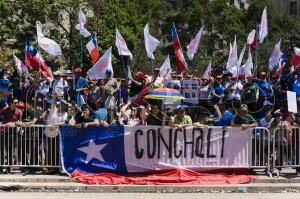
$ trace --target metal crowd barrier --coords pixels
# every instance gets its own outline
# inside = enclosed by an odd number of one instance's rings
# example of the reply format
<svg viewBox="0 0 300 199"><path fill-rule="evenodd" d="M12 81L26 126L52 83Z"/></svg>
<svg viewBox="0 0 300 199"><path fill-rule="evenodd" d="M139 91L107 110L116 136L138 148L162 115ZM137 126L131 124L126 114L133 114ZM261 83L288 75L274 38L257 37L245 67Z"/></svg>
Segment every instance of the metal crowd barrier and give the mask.
<svg viewBox="0 0 300 199"><path fill-rule="evenodd" d="M271 130L272 138L272 164L273 168L277 170L279 175L280 171L284 168L291 167L297 170L300 168L300 128L294 127L290 127L292 128L286 127L287 128L281 127L283 128L277 128L272 131Z"/></svg>
<svg viewBox="0 0 300 199"><path fill-rule="evenodd" d="M59 168L61 167L60 154L60 141L57 129L59 127L55 127L40 125L33 125L35 126L21 127L10 127L0 126L0 167L26 167ZM272 172L277 170L279 171L283 168L289 167L296 168L300 168L300 128L293 127L289 129L285 128L278 128L271 131L266 128L261 127L252 128L252 163L250 167L252 169L264 169L266 173L271 176Z"/></svg>
<svg viewBox="0 0 300 199"><path fill-rule="evenodd" d="M57 134L57 127L53 127L40 125L33 125L35 126L21 127L10 127L0 126L0 167L44 167L50 168L61 167L60 157L59 142L59 136L55 134ZM51 137L46 136L45 133L46 129ZM53 136L51 136L51 132L53 132Z"/></svg>
<svg viewBox="0 0 300 199"><path fill-rule="evenodd" d="M269 130L267 128L261 127L257 127L252 130L252 163L251 168L254 169L264 169L267 175L271 176L271 171L270 164L271 166L270 159L271 155L270 144L271 139Z"/></svg>

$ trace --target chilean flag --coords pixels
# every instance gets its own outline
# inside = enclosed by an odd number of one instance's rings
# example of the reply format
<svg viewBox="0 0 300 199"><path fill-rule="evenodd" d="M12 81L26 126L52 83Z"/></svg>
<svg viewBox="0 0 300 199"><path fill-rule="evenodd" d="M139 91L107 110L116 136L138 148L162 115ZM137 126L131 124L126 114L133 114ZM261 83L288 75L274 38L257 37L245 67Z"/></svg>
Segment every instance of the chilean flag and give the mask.
<svg viewBox="0 0 300 199"><path fill-rule="evenodd" d="M98 48L96 35L95 34L91 37L93 38L86 44L86 47L91 57L93 64L95 64L99 58L100 57L99 52L99 48Z"/></svg>
<svg viewBox="0 0 300 199"><path fill-rule="evenodd" d="M43 59L35 47L34 49L28 40L26 43L26 62L29 67L36 71L40 71L41 70L43 74L47 77L53 77L51 70L45 64Z"/></svg>
<svg viewBox="0 0 300 199"><path fill-rule="evenodd" d="M180 42L176 29L175 25L173 24L171 31L172 35L172 42L174 46L175 51L175 55L177 64L177 73L180 74L187 68L187 64L184 57L183 52L181 47Z"/></svg>

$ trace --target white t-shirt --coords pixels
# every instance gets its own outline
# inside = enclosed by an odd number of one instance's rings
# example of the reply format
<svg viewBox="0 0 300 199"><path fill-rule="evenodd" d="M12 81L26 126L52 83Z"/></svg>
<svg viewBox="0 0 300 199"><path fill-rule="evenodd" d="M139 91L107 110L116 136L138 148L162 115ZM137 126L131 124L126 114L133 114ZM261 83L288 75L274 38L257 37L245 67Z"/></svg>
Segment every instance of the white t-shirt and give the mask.
<svg viewBox="0 0 300 199"><path fill-rule="evenodd" d="M49 115L48 115L46 124L49 125L53 125L59 122L62 122L66 120L68 115L67 112L60 112L60 114L55 106L52 110L51 108ZM59 133L59 128L57 127L46 127L46 128L44 132L46 136L51 138L56 137Z"/></svg>

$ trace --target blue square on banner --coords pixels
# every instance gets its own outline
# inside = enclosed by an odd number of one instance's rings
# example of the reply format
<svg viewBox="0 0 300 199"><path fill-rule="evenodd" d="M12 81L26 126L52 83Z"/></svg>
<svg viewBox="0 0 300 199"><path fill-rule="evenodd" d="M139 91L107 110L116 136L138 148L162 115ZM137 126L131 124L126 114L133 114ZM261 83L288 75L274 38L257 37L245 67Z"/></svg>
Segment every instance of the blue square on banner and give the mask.
<svg viewBox="0 0 300 199"><path fill-rule="evenodd" d="M61 144L61 154L63 167L67 173L71 174L73 171L78 170L89 173L101 173L106 172L121 173L125 173L127 172L125 160L124 139L124 126L120 125L121 126L111 126L108 128L97 126L85 128L77 128L69 126L60 126Z"/></svg>

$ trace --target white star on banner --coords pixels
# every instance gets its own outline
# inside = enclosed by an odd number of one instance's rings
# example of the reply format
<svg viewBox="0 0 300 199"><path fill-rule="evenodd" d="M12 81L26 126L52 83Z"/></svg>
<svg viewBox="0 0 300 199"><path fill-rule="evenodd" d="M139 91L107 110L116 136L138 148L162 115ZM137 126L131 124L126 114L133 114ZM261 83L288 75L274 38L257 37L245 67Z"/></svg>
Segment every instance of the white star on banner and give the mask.
<svg viewBox="0 0 300 199"><path fill-rule="evenodd" d="M105 162L102 156L101 151L105 148L107 144L101 144L97 145L93 140L90 140L89 145L85 147L81 147L76 149L82 152L86 153L86 162L88 163L94 158L102 162Z"/></svg>

